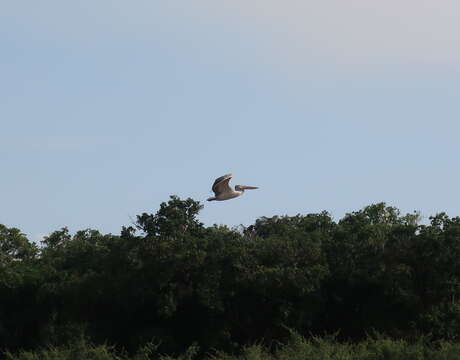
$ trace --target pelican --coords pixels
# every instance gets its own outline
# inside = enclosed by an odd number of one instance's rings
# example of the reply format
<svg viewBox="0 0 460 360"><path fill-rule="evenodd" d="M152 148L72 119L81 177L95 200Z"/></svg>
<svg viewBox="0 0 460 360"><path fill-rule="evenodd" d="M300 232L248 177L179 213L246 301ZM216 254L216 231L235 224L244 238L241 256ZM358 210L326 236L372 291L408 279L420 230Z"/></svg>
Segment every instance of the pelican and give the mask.
<svg viewBox="0 0 460 360"><path fill-rule="evenodd" d="M234 174L226 174L216 179L212 187L212 190L216 195L207 199L207 201L219 200L219 201L231 199L239 196L243 195L245 189L258 189L258 187L252 186L240 185L236 185L234 190L229 186L229 182L233 175Z"/></svg>

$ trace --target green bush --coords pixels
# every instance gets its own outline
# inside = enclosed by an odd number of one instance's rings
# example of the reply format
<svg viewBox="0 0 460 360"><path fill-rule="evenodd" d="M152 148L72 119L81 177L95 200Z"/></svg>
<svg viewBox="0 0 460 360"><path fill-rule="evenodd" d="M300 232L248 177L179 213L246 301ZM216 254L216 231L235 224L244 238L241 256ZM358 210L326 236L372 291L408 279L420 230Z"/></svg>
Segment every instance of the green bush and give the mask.
<svg viewBox="0 0 460 360"><path fill-rule="evenodd" d="M200 355L199 348L195 345L190 346L185 352L177 356L162 355L158 350L158 344L149 343L132 356L118 352L112 347L104 345L95 346L84 342L63 347L55 347L34 351L21 351L15 354L6 353L5 360L200 360L335 360L460 360L460 344L449 342L432 343L422 340L414 343L382 337L368 338L358 343L340 343L334 336L305 338L292 331L290 339L285 345L281 344L273 349L267 347L260 343L246 346L240 349L238 356L219 351Z"/></svg>
<svg viewBox="0 0 460 360"><path fill-rule="evenodd" d="M6 360L123 360L123 357L116 355L112 348L104 345L94 346L89 345L83 346L78 346L74 345L67 347L52 347L47 349L39 350L34 352L30 351L21 351L16 354L6 352Z"/></svg>

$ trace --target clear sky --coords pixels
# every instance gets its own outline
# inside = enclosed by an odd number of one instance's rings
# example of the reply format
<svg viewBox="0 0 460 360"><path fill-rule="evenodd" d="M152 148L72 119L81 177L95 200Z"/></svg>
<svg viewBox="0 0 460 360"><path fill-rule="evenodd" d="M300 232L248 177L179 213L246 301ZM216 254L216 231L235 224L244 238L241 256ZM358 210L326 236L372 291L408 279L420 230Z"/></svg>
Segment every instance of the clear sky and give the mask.
<svg viewBox="0 0 460 360"><path fill-rule="evenodd" d="M90 227L115 234L137 214L155 211L171 194L203 201L211 195L210 188L215 177L231 172L235 174L233 184L257 185L261 188L232 201L206 203L200 218L206 224L249 225L262 216L328 211L337 219L368 204L384 201L408 213L419 209L425 218L441 210L452 216L460 215L459 187L460 181L460 2L456 0L323 0L319 1L291 0L197 0L193 1L117 0L5 0L0 3L0 224L18 227L34 240L66 225L72 232Z"/></svg>

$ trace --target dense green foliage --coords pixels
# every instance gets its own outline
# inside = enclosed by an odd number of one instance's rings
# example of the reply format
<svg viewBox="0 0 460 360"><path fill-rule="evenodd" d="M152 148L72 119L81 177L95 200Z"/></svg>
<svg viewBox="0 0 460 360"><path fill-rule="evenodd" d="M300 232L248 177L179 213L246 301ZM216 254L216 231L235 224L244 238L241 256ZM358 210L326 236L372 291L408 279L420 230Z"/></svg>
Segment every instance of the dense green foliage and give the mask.
<svg viewBox="0 0 460 360"><path fill-rule="evenodd" d="M442 213L430 218L430 224L419 225L417 214L400 215L398 210L381 202L348 214L336 223L328 213L262 218L247 228L236 230L221 226L206 227L196 218L202 206L192 199L182 200L174 196L154 214L140 214L132 226L122 228L120 235L102 234L95 230L83 230L72 235L66 228L54 232L37 245L31 242L17 229L0 225L0 348L14 353L51 346L62 352L83 336L95 345L93 351L108 351L104 343L132 355L149 344L158 344L158 353L177 355L195 343L203 354L215 349L232 353L244 346L262 341L269 346L288 339L291 328L302 334L321 335L338 332L339 341L360 341L373 331L409 341L424 335L433 340L456 341L460 331L460 218L451 218ZM40 359L60 359L42 351ZM23 352L19 359L33 359L31 353ZM281 352L277 356L281 359L292 359ZM250 351L266 351L253 346ZM311 342L302 340L305 347Z"/></svg>
<svg viewBox="0 0 460 360"><path fill-rule="evenodd" d="M367 338L357 343L338 342L334 337L314 337L307 340L294 332L286 344L279 344L271 349L259 344L254 344L243 347L236 355L220 351L211 351L200 356L198 346L192 345L178 356L170 356L159 352L155 344L149 343L134 354L121 353L112 347L105 345L96 346L83 342L79 342L68 346L52 347L35 351L21 351L15 354L6 353L6 360L196 360L200 358L206 360L460 360L460 344L446 341L434 343L428 342L422 338L416 342L410 343L404 340L393 340L385 337Z"/></svg>

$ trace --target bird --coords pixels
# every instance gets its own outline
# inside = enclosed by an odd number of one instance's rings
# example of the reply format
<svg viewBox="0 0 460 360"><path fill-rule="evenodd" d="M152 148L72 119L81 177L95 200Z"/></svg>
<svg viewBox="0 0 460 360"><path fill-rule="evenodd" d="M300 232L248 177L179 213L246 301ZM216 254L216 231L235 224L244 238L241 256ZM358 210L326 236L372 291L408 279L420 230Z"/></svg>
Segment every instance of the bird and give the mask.
<svg viewBox="0 0 460 360"><path fill-rule="evenodd" d="M216 201L228 200L243 195L246 189L258 189L258 187L252 186L240 185L236 185L234 190L229 186L229 182L233 175L234 174L226 174L216 179L212 187L212 191L214 192L215 196L207 199L207 201L211 201L218 200Z"/></svg>

